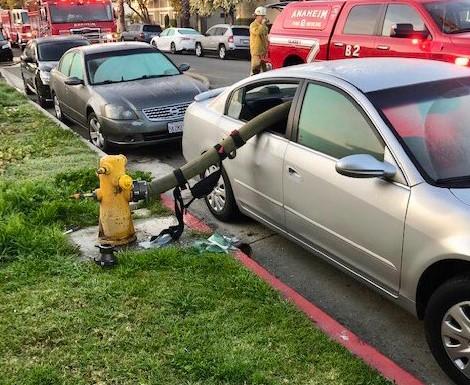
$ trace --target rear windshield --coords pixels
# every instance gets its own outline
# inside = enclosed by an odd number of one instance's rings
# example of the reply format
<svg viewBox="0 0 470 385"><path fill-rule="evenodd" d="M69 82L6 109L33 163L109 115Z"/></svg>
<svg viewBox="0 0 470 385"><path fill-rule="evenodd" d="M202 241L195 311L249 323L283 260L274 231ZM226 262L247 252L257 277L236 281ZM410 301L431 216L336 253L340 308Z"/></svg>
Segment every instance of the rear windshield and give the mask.
<svg viewBox="0 0 470 385"><path fill-rule="evenodd" d="M232 28L233 34L233 35L238 36L249 36L249 29L247 28Z"/></svg>
<svg viewBox="0 0 470 385"><path fill-rule="evenodd" d="M457 1L443 1L426 3L425 6L439 28L440 28L442 32L450 34L456 34L470 31L470 0L459 0Z"/></svg>
<svg viewBox="0 0 470 385"><path fill-rule="evenodd" d="M51 42L40 44L38 46L38 59L41 61L59 61L63 54L67 51L72 48L89 44L88 40L75 40L77 41L55 42Z"/></svg>
<svg viewBox="0 0 470 385"><path fill-rule="evenodd" d="M176 67L165 55L154 49L135 49L115 52L105 52L86 56L86 64L90 83L94 85L116 83L138 80L179 75L180 71Z"/></svg>
<svg viewBox="0 0 470 385"><path fill-rule="evenodd" d="M196 35L200 34L199 32L193 29L178 29L178 31L180 34L187 35Z"/></svg>
<svg viewBox="0 0 470 385"><path fill-rule="evenodd" d="M144 25L143 27L143 31L146 32L157 32L157 33L162 31L162 28L158 25Z"/></svg>

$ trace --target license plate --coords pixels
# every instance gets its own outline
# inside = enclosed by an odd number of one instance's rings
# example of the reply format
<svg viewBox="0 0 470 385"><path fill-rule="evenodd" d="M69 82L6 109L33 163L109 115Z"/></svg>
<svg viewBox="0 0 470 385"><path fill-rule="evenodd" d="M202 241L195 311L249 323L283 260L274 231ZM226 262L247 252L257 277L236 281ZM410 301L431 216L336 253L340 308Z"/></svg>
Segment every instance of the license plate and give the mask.
<svg viewBox="0 0 470 385"><path fill-rule="evenodd" d="M241 40L242 44L249 44L249 40L242 40L242 42Z"/></svg>
<svg viewBox="0 0 470 385"><path fill-rule="evenodd" d="M183 121L179 121L177 122L172 122L168 123L168 129L169 133L175 133L182 132L183 130Z"/></svg>

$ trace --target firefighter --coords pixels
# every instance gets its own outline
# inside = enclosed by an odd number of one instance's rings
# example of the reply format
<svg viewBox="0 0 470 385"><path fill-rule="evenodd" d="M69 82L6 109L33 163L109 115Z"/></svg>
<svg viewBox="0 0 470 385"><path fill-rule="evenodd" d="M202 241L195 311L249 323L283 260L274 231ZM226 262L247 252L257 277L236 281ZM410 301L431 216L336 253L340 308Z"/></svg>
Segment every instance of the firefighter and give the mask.
<svg viewBox="0 0 470 385"><path fill-rule="evenodd" d="M255 19L250 26L250 42L251 64L251 74L256 74L267 71L266 58L268 47L268 29L266 25L267 21L266 16L266 7L260 6L256 8L254 13Z"/></svg>

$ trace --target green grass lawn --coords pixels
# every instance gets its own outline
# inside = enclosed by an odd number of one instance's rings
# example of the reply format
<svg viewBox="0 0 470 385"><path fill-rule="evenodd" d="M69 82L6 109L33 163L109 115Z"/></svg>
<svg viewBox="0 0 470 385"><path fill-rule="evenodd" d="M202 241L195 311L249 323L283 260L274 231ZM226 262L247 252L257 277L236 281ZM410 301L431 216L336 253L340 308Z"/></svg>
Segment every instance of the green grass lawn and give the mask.
<svg viewBox="0 0 470 385"><path fill-rule="evenodd" d="M62 233L68 226L97 224L97 206L94 201L71 201L67 196L76 191L89 191L96 186L96 156L72 134L62 130L25 102L21 96L0 82L0 385L70 385L91 384L101 385L186 384L355 384L388 384L385 379L315 328L307 318L228 254L199 254L194 249L172 248L143 252L124 252L119 255L119 265L111 270L102 270L90 262L79 262L76 250Z"/></svg>

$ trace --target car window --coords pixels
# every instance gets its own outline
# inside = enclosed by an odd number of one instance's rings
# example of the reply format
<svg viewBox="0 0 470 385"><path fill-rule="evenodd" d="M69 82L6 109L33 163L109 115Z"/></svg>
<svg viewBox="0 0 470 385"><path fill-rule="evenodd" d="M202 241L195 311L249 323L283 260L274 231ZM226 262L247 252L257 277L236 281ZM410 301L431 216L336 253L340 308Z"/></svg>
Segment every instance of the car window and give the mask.
<svg viewBox="0 0 470 385"><path fill-rule="evenodd" d="M426 28L422 19L418 12L414 9L407 5L401 4L392 4L388 6L386 14L382 31L382 36L393 36L393 27L399 24L407 24L412 25L414 31L425 31Z"/></svg>
<svg viewBox="0 0 470 385"><path fill-rule="evenodd" d="M175 30L174 29L170 29L168 32L167 36L173 36L175 34Z"/></svg>
<svg viewBox="0 0 470 385"><path fill-rule="evenodd" d="M235 119L243 121L248 121L271 108L293 99L298 87L298 82L289 82L287 83L272 83L260 85L253 85L236 90L232 95L227 106L227 115ZM278 123L271 131L281 134L285 134L287 126L287 115L284 121Z"/></svg>
<svg viewBox="0 0 470 385"><path fill-rule="evenodd" d="M351 10L346 21L343 33L345 34L360 35L375 35L377 23L379 19L381 13L382 5L377 4L375 5L362 5L354 6Z"/></svg>
<svg viewBox="0 0 470 385"><path fill-rule="evenodd" d="M250 35L249 30L248 28L240 28L234 27L236 28L232 28L233 35L238 36L248 36Z"/></svg>
<svg viewBox="0 0 470 385"><path fill-rule="evenodd" d="M370 154L380 161L384 160L384 144L378 136L373 126L363 114L359 107L344 94L329 87L316 84L309 84L302 105L298 126L298 143L307 147L338 159L355 154Z"/></svg>
<svg viewBox="0 0 470 385"><path fill-rule="evenodd" d="M216 33L217 36L223 36L227 30L227 28L221 27L219 28L217 28Z"/></svg>
<svg viewBox="0 0 470 385"><path fill-rule="evenodd" d="M69 72L71 63L74 55L74 52L69 52L63 56L60 62L58 67L58 71L65 75L65 76L69 76Z"/></svg>
<svg viewBox="0 0 470 385"><path fill-rule="evenodd" d="M82 58L80 54L76 53L73 58L71 64L69 74L70 77L75 77L79 79L83 80L83 71Z"/></svg>
<svg viewBox="0 0 470 385"><path fill-rule="evenodd" d="M86 40L75 40L73 41L51 42L43 43L38 45L38 49L39 59L43 61L59 61L63 54L70 49L76 47L80 46L89 45L89 42Z"/></svg>
<svg viewBox="0 0 470 385"><path fill-rule="evenodd" d="M169 31L168 29L166 30L164 30L160 35L160 37L164 37L167 36L167 35Z"/></svg>
<svg viewBox="0 0 470 385"><path fill-rule="evenodd" d="M206 33L207 36L214 36L216 29L217 28L212 27L214 28L210 28Z"/></svg>

